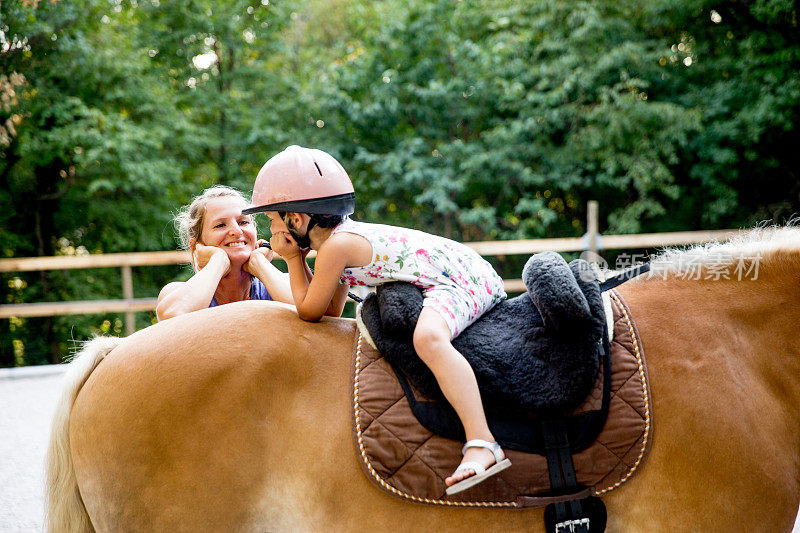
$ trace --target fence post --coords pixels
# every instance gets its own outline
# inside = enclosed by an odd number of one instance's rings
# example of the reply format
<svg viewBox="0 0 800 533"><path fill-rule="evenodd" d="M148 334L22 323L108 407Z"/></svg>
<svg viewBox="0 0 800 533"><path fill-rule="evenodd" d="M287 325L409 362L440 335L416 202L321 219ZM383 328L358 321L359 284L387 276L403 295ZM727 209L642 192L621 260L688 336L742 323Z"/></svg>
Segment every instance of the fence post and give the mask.
<svg viewBox="0 0 800 533"><path fill-rule="evenodd" d="M129 265L124 265L121 267L122 279L123 298L127 300L133 299L132 267ZM135 332L135 315L133 311L125 311L125 331L127 337Z"/></svg>
<svg viewBox="0 0 800 533"><path fill-rule="evenodd" d="M598 215L599 211L599 206L598 202L594 200L590 200L587 204L587 223L588 249L594 254L598 254L599 217Z"/></svg>

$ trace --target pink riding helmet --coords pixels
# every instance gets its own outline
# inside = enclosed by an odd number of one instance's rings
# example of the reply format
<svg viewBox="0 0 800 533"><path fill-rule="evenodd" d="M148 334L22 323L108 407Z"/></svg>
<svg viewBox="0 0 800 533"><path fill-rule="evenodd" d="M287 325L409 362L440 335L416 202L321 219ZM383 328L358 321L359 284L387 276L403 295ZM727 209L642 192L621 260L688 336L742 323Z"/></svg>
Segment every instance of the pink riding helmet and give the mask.
<svg viewBox="0 0 800 533"><path fill-rule="evenodd" d="M348 175L340 163L331 155L321 150L292 145L268 160L258 173L254 186L252 198L253 207L244 210L243 215L267 211L284 211L317 214L348 215L354 212L354 188Z"/></svg>

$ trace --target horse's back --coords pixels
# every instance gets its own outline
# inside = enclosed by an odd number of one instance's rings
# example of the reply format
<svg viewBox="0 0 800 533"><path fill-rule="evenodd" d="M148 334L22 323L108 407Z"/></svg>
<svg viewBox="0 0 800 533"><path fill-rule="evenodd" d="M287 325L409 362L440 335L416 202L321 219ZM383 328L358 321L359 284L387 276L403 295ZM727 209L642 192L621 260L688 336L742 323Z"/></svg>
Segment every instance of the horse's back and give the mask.
<svg viewBox="0 0 800 533"><path fill-rule="evenodd" d="M479 529L529 530L541 527L541 510L453 509L407 503L375 488L361 470L354 448L351 428L353 413L352 354L355 332L353 320L327 320L317 324L302 323L293 309L263 302L241 302L171 319L135 334L111 352L93 372L74 403L71 428L74 459L81 495L98 530L308 531L321 530L390 530L400 525L408 531ZM604 497L609 513L609 531L768 531L791 526L797 507L797 427L786 424L786 405L781 409L763 373L770 369L755 363L775 359L777 345L763 342L761 337L787 327L770 300L740 302L732 288L720 283L701 288L653 281L621 288L638 327L648 365L654 405L654 438L647 458L630 480ZM769 313L759 324L744 324L733 319L752 305ZM780 339L781 354L798 353L798 340ZM800 301L800 294L791 293L791 302Z"/></svg>
<svg viewBox="0 0 800 533"><path fill-rule="evenodd" d="M71 430L74 462L81 493L94 527L101 531L256 531L393 530L401 523L407 531L459 531L466 522L479 528L501 527L510 531L526 530L541 520L541 511L512 512L495 509L451 509L411 504L386 494L371 483L359 466L352 434L352 359L355 337L355 321L332 319L316 324L302 323L293 310L250 305L232 304L172 319L137 333L109 354L91 375L73 407Z"/></svg>
<svg viewBox="0 0 800 533"><path fill-rule="evenodd" d="M74 404L70 432L78 483L89 514L98 530L187 530L199 525L204 530L230 530L233 524L246 531L265 521L260 502L247 500L260 498L290 464L274 465L272 459L289 460L281 447L292 446L269 431L288 422L275 419L293 414L309 388L319 392L309 401L319 406L347 402L347 394L319 399L327 388L311 382L330 374L313 366L349 366L346 355L353 343L353 321L333 319L316 324L301 323L293 309L263 302L245 302L206 310L166 321L136 333L108 355L89 377ZM322 435L327 428L315 428Z"/></svg>
<svg viewBox="0 0 800 533"><path fill-rule="evenodd" d="M793 328L780 325L782 312L769 302L774 294L761 286L651 280L620 288L636 322L647 363L653 400L653 443L641 470L619 489L604 498L609 508L609 530L790 531L798 508L797 427L787 419L786 405L779 387L767 375L764 365L798 349ZM747 308L771 310L774 315L760 314L752 317ZM778 333L784 331L793 338L790 341ZM761 287L763 294L749 293Z"/></svg>

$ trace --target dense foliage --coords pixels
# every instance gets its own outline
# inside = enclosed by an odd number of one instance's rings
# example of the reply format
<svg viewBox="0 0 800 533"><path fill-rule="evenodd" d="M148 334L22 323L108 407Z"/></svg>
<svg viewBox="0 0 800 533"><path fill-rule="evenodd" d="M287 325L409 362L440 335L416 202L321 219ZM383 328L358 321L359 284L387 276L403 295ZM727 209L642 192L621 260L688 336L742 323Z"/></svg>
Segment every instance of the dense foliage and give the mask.
<svg viewBox="0 0 800 533"><path fill-rule="evenodd" d="M306 0L179 0L68 0L0 2L0 257L174 249L171 215L209 184L226 183L247 192L261 163L289 144L314 145L337 155L355 180L359 218L416 227L461 240L479 240L582 235L588 199L601 202L601 232L623 233L748 226L765 220L783 222L800 210L800 33L797 1L655 0L651 2L530 0ZM72 343L98 331L121 333L119 315L1 320L0 367L60 360ZM7 303L121 297L119 273L113 269L2 274L0 296ZM183 268L136 269L136 297L155 296L163 283L189 273ZM153 316L139 314L138 326L148 325Z"/></svg>

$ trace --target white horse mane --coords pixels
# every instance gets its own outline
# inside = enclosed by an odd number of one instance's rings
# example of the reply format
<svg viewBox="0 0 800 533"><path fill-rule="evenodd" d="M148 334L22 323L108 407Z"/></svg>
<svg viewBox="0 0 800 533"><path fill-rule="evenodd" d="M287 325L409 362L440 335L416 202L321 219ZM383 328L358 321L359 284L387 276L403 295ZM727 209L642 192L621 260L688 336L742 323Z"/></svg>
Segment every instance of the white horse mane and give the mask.
<svg viewBox="0 0 800 533"><path fill-rule="evenodd" d="M736 280L757 279L759 268L782 252L800 253L800 220L795 219L785 226L763 226L743 231L724 242L714 241L685 248L669 248L650 258L651 271L645 275L640 276L635 280L662 279L669 277L679 277L685 279L715 279L732 279ZM600 279L610 277L620 271L605 271Z"/></svg>

